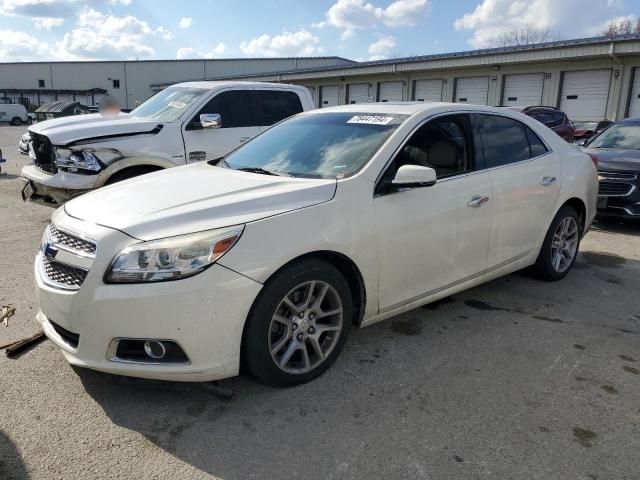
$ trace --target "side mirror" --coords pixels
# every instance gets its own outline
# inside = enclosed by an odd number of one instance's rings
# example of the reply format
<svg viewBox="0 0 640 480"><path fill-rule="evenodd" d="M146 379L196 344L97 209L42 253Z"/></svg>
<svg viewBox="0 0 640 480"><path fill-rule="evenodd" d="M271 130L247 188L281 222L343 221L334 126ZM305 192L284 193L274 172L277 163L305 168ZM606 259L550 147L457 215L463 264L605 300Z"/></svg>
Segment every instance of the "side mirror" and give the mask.
<svg viewBox="0 0 640 480"><path fill-rule="evenodd" d="M586 144L587 140L587 139L582 138L584 139L581 139L575 142L576 145L583 146Z"/></svg>
<svg viewBox="0 0 640 480"><path fill-rule="evenodd" d="M395 188L411 188L431 186L436 183L437 177L435 170L433 168L416 165L403 165L398 170L394 178L391 183Z"/></svg>
<svg viewBox="0 0 640 480"><path fill-rule="evenodd" d="M200 114L199 118L202 129L216 129L222 127L222 118L220 114Z"/></svg>

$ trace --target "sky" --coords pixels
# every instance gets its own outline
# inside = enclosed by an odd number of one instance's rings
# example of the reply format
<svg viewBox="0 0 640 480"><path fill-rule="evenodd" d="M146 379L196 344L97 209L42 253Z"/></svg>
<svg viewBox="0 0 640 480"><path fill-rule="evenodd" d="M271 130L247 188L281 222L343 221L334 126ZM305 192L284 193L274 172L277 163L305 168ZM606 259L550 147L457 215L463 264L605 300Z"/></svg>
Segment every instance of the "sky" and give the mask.
<svg viewBox="0 0 640 480"><path fill-rule="evenodd" d="M592 36L602 31L610 20L633 19L640 15L640 0L264 0L0 0L0 61L165 59L305 56L338 56L361 61L416 55L452 52L487 47L496 36L526 24L555 32L567 39Z"/></svg>

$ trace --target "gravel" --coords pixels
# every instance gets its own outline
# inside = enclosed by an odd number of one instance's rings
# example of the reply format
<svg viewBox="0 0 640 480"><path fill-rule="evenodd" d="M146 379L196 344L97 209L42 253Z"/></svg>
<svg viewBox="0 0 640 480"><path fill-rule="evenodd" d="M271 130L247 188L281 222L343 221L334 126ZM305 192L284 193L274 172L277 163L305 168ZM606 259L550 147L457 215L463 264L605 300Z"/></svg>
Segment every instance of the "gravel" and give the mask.
<svg viewBox="0 0 640 480"><path fill-rule="evenodd" d="M221 382L235 392L232 401L220 400L198 385L123 379L91 371L72 369L51 342L43 342L14 361L0 355L0 479L57 479L90 478L180 479L219 478L227 480L308 478L321 479L417 478L434 479L640 479L640 348L640 225L599 224L585 237L575 269L563 281L549 285L517 273L428 306L353 333L338 361L325 375L310 384L286 390L267 388L244 376ZM36 333L32 262L52 209L20 201L19 170L27 161L15 148L24 127L0 127L0 146L8 160L0 177L0 306L9 303L17 308L7 328L0 325L0 344Z"/></svg>

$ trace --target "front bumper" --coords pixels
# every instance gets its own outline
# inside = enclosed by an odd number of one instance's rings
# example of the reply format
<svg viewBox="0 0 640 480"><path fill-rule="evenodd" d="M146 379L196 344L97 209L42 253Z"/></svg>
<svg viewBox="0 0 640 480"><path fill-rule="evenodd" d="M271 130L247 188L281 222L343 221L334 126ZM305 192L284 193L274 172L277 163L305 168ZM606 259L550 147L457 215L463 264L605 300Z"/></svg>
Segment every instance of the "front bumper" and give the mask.
<svg viewBox="0 0 640 480"><path fill-rule="evenodd" d="M23 141L21 139L18 145L18 152L24 155L29 155L29 144Z"/></svg>
<svg viewBox="0 0 640 480"><path fill-rule="evenodd" d="M93 225L90 236L97 239L98 253L81 287L75 291L67 291L49 286L39 267L40 253L35 264L36 291L40 307L37 317L45 333L62 351L65 357L71 364L115 374L162 380L183 381L209 381L235 376L239 371L241 342L245 319L262 285L220 265L216 264L195 276L180 281L122 285L105 284L102 280L104 272L119 249L136 241L120 232ZM109 348L111 341L118 338L172 340L182 347L189 360L188 364L146 363L114 360ZM62 214L63 221L56 221L58 228L73 232L73 227L85 223ZM58 333L59 327L77 336L77 347ZM100 255L101 251L110 253L106 256ZM55 322L58 330L50 323ZM104 241L99 240L104 233Z"/></svg>
<svg viewBox="0 0 640 480"><path fill-rule="evenodd" d="M59 204L61 204L72 198L95 188L98 175L86 175L63 172L53 174L43 171L34 164L24 166L21 172L21 180L25 183L31 181L34 191L33 200L51 200Z"/></svg>

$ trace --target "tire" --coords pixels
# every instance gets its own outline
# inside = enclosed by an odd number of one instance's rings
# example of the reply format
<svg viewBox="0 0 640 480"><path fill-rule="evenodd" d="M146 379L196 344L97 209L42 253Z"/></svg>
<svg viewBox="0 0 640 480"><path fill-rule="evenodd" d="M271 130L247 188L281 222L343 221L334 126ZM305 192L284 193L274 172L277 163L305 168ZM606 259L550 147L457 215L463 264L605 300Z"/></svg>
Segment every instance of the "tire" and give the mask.
<svg viewBox="0 0 640 480"><path fill-rule="evenodd" d="M143 166L138 167L132 167L126 168L112 175L105 183L105 185L110 185L122 181L137 177L146 174L151 173L162 169L160 168L149 167Z"/></svg>
<svg viewBox="0 0 640 480"><path fill-rule="evenodd" d="M336 360L346 341L352 323L353 303L349 285L339 270L324 261L316 260L306 260L284 268L269 280L256 300L248 316L244 334L242 351L243 365L255 377L264 384L280 387L293 386L307 382L319 376ZM296 316L295 311L304 312ZM306 304L311 305L305 309Z"/></svg>
<svg viewBox="0 0 640 480"><path fill-rule="evenodd" d="M575 209L569 206L562 206L551 223L536 261L530 271L537 278L547 281L556 281L565 277L571 269L577 257L582 233L580 218ZM566 226L568 230L561 230ZM561 257L559 262L557 254Z"/></svg>
<svg viewBox="0 0 640 480"><path fill-rule="evenodd" d="M15 126L19 126L22 124L22 120L18 117L13 117L11 121L11 125Z"/></svg>

